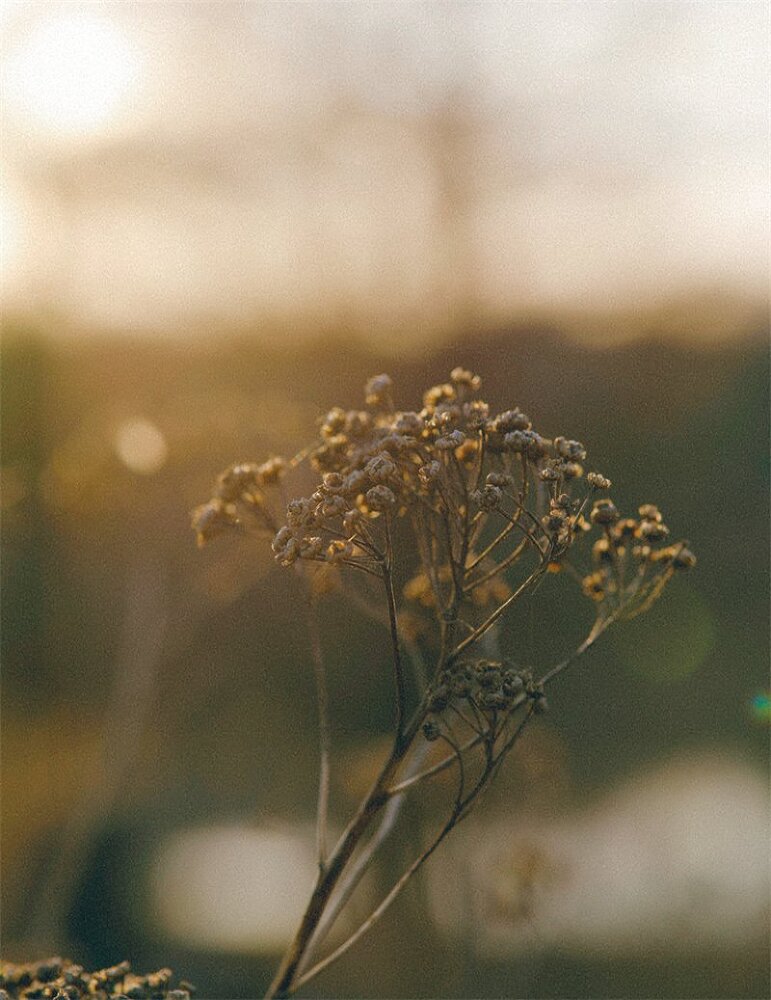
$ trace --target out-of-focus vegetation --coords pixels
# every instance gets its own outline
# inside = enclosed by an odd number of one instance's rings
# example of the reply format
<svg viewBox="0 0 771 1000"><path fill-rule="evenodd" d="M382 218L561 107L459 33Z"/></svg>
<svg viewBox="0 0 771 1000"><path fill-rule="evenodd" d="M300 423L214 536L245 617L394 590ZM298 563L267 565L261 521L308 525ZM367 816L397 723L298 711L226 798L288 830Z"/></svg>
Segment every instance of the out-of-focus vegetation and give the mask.
<svg viewBox="0 0 771 1000"><path fill-rule="evenodd" d="M0 963L0 988L4 999L46 1000L55 997L77 1000L82 997L104 1000L189 1000L195 987L184 981L175 986L172 970L164 969L144 975L132 972L130 962L125 961L111 967L90 972L81 966L56 956L39 962L16 965L9 963Z"/></svg>
<svg viewBox="0 0 771 1000"><path fill-rule="evenodd" d="M406 403L460 360L482 374L489 402L519 404L546 432L577 427L602 470L621 484L613 497L627 510L651 498L659 501L676 536L687 530L700 564L686 585L675 579L668 600L606 641L550 694L553 709L494 801L498 818L554 817L607 796L642 767L662 766L682 753L727 756L758 772L767 765L767 735L756 700L767 683L768 355L755 330L733 345L694 351L653 336L616 349L594 352L547 329L508 329L387 362L343 335L289 351L243 339L172 344L119 341L52 343L27 331L8 331L3 358L3 943L33 958L54 946L98 967L129 955L137 968L169 964L201 986L205 996L254 996L255 983L267 982L279 947L256 940L225 953L173 937L153 904L153 866L164 840L187 828L233 823L281 828L311 823L316 781L315 710L306 636L294 621L292 580L275 568L268 546L244 537L198 552L189 529L189 510L208 492L213 476L234 459L254 460L295 449L315 415L340 399L356 400L366 376L387 367ZM463 957L426 913L429 902L418 888L405 897L372 940L318 986L332 995L359 995L376 981L384 995L761 996L769 990L763 927L752 924L740 944L728 933L723 948L621 951L600 955L553 943L474 960L474 987L463 980ZM367 782L373 753L390 724L390 673L373 653L373 628L330 601L325 613L336 758L338 823ZM550 608L554 646L560 648L572 609L554 602L546 585L537 597ZM518 634L522 658L539 645L525 624ZM520 871L513 894L529 883Z"/></svg>

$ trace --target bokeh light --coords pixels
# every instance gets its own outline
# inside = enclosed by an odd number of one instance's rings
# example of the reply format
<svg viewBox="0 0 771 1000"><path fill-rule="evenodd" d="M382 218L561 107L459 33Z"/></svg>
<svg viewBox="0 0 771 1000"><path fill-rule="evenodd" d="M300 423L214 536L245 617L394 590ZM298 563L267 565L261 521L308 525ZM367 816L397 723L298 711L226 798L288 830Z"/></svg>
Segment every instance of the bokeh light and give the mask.
<svg viewBox="0 0 771 1000"><path fill-rule="evenodd" d="M116 430L114 441L116 454L128 469L139 474L150 475L159 471L165 463L168 455L168 447L164 435L156 425L144 418L134 418L122 422Z"/></svg>
<svg viewBox="0 0 771 1000"><path fill-rule="evenodd" d="M93 11L63 11L40 19L10 55L3 72L4 99L10 109L27 120L31 126L59 135L75 136L90 132L108 122L136 86L141 69L139 55L126 36L97 6Z"/></svg>

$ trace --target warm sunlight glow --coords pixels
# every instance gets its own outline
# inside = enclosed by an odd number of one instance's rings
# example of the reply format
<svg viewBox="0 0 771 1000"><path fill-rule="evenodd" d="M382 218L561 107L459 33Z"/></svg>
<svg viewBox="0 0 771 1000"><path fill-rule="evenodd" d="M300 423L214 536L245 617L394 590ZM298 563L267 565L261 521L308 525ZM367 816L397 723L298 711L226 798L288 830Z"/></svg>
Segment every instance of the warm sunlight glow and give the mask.
<svg viewBox="0 0 771 1000"><path fill-rule="evenodd" d="M44 21L35 26L8 63L5 89L7 98L20 113L31 116L40 127L62 134L83 134L104 125L115 113L131 89L139 70L138 54L123 33L106 19L89 14L67 13Z"/></svg>
<svg viewBox="0 0 771 1000"><path fill-rule="evenodd" d="M19 266L19 259L21 251L21 223L17 206L8 193L0 188L0 288L6 290Z"/></svg>

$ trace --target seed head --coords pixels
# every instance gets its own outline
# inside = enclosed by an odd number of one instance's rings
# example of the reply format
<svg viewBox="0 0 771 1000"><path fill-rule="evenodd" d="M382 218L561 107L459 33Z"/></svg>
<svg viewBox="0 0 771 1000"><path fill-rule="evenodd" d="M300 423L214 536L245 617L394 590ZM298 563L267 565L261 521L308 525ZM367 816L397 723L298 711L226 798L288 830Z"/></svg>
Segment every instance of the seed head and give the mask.
<svg viewBox="0 0 771 1000"><path fill-rule="evenodd" d="M449 384L441 384L429 388L424 394L423 398L424 406L427 410L432 411L442 402L456 399L456 391L453 385Z"/></svg>
<svg viewBox="0 0 771 1000"><path fill-rule="evenodd" d="M232 466L223 472L218 478L216 494L219 498L228 504L238 501L245 493L257 488L259 474L258 465L251 464L240 464Z"/></svg>
<svg viewBox="0 0 771 1000"><path fill-rule="evenodd" d="M385 452L381 452L370 460L365 467L364 471L373 483L383 483L388 481L396 474L396 466L389 455Z"/></svg>
<svg viewBox="0 0 771 1000"><path fill-rule="evenodd" d="M401 434L410 435L417 437L425 430L425 422L419 414L414 412L404 412L397 414L393 427L395 431Z"/></svg>
<svg viewBox="0 0 771 1000"><path fill-rule="evenodd" d="M598 602L604 599L606 592L606 577L604 572L598 571L585 577L583 581L583 592L589 597Z"/></svg>
<svg viewBox="0 0 771 1000"><path fill-rule="evenodd" d="M579 441L571 440L559 436L554 439L554 448L557 455L572 462L580 462L586 458L586 450L583 444Z"/></svg>
<svg viewBox="0 0 771 1000"><path fill-rule="evenodd" d="M439 461L434 460L419 468L418 473L419 478L422 484L426 486L434 484L439 477L442 471L442 466Z"/></svg>
<svg viewBox="0 0 771 1000"><path fill-rule="evenodd" d="M590 516L592 523L600 525L610 525L616 523L619 519L620 515L614 503L608 499L603 499L595 502Z"/></svg>
<svg viewBox="0 0 771 1000"><path fill-rule="evenodd" d="M457 366L452 371L450 375L451 382L458 386L462 386L477 392L481 387L481 378L470 371Z"/></svg>
<svg viewBox="0 0 771 1000"><path fill-rule="evenodd" d="M338 472L330 472L324 474L322 478L322 487L323 491L329 494L338 494L345 492L345 485L346 481L344 476Z"/></svg>
<svg viewBox="0 0 771 1000"><path fill-rule="evenodd" d="M637 521L630 518L626 518L618 521L613 529L614 537L623 538L630 538L635 535L638 527Z"/></svg>
<svg viewBox="0 0 771 1000"><path fill-rule="evenodd" d="M614 556L614 549L610 544L607 537L599 538L592 548L592 557L594 562L598 564L608 564L613 562Z"/></svg>
<svg viewBox="0 0 771 1000"><path fill-rule="evenodd" d="M691 569L696 565L697 559L694 553L688 547L682 546L678 548L673 559L673 566L678 569Z"/></svg>
<svg viewBox="0 0 771 1000"><path fill-rule="evenodd" d="M272 485L277 483L286 475L287 464L285 459L280 456L271 456L268 460L257 467L257 478L259 483L263 485Z"/></svg>
<svg viewBox="0 0 771 1000"><path fill-rule="evenodd" d="M451 451L463 444L466 438L464 433L457 428L449 433L438 438L435 443L437 448L444 451Z"/></svg>
<svg viewBox="0 0 771 1000"><path fill-rule="evenodd" d="M478 504L481 510L489 512L499 508L503 497L502 490L497 486L486 484L482 490L477 491L473 494L473 498Z"/></svg>
<svg viewBox="0 0 771 1000"><path fill-rule="evenodd" d="M580 478L583 474L583 467L579 462L571 461L564 461L559 465L563 476L567 479Z"/></svg>
<svg viewBox="0 0 771 1000"><path fill-rule="evenodd" d="M393 491L389 487L382 485L376 485L366 492L366 500L367 504L373 511L384 512L392 509L396 503L396 497Z"/></svg>
<svg viewBox="0 0 771 1000"><path fill-rule="evenodd" d="M518 407L514 409L506 411L500 414L495 418L494 425L496 430L503 434L518 430L522 431L531 429L531 423L529 417L520 411Z"/></svg>
<svg viewBox="0 0 771 1000"><path fill-rule="evenodd" d="M528 458L535 459L543 456L546 452L546 443L540 435L531 430L516 430L504 435L504 444L514 452L525 454Z"/></svg>
<svg viewBox="0 0 771 1000"><path fill-rule="evenodd" d="M660 516L658 520L642 520L640 523L636 533L638 537L648 542L653 543L661 542L667 538L669 534L669 529L661 521Z"/></svg>
<svg viewBox="0 0 771 1000"><path fill-rule="evenodd" d="M551 506L568 512L574 510L575 503L568 493L561 493L560 495L551 501Z"/></svg>
<svg viewBox="0 0 771 1000"><path fill-rule="evenodd" d="M449 690L445 685L441 684L434 689L429 699L428 708L430 712L441 712L446 708L449 701Z"/></svg>
<svg viewBox="0 0 771 1000"><path fill-rule="evenodd" d="M326 561L334 565L339 564L353 556L354 548L352 542L335 539L328 546L325 555Z"/></svg>
<svg viewBox="0 0 771 1000"><path fill-rule="evenodd" d="M220 498L216 498L198 507L192 512L191 519L192 526L196 534L198 547L203 547L208 541L227 530L236 526L238 521L235 509L232 504L226 503Z"/></svg>
<svg viewBox="0 0 771 1000"><path fill-rule="evenodd" d="M638 511L640 518L644 520L662 522L663 517L656 505L650 504L646 504L639 507Z"/></svg>
<svg viewBox="0 0 771 1000"><path fill-rule="evenodd" d="M380 374L370 378L366 384L365 389L365 400L368 406L379 406L386 402L390 403L390 392L392 385L392 379L386 374Z"/></svg>
<svg viewBox="0 0 771 1000"><path fill-rule="evenodd" d="M441 735L439 728L434 722L429 721L423 724L422 730L425 738L428 742L433 742L439 739Z"/></svg>

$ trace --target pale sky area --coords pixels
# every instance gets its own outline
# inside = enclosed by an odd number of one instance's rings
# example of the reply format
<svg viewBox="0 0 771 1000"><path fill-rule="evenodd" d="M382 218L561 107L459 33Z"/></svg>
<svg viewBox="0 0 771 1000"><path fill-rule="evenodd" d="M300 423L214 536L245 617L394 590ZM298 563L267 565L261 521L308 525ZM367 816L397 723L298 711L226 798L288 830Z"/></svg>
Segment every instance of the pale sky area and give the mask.
<svg viewBox="0 0 771 1000"><path fill-rule="evenodd" d="M399 340L539 318L609 317L605 339L625 336L613 317L677 312L676 332L696 335L703 316L706 337L741 335L761 313L767 296L769 224L769 6L741 0L682 2L380 2L126 3L5 2L0 9L2 84L2 289L7 313L63 335L126 332L175 335L237 329L295 338L341 327L375 337L391 329Z"/></svg>

